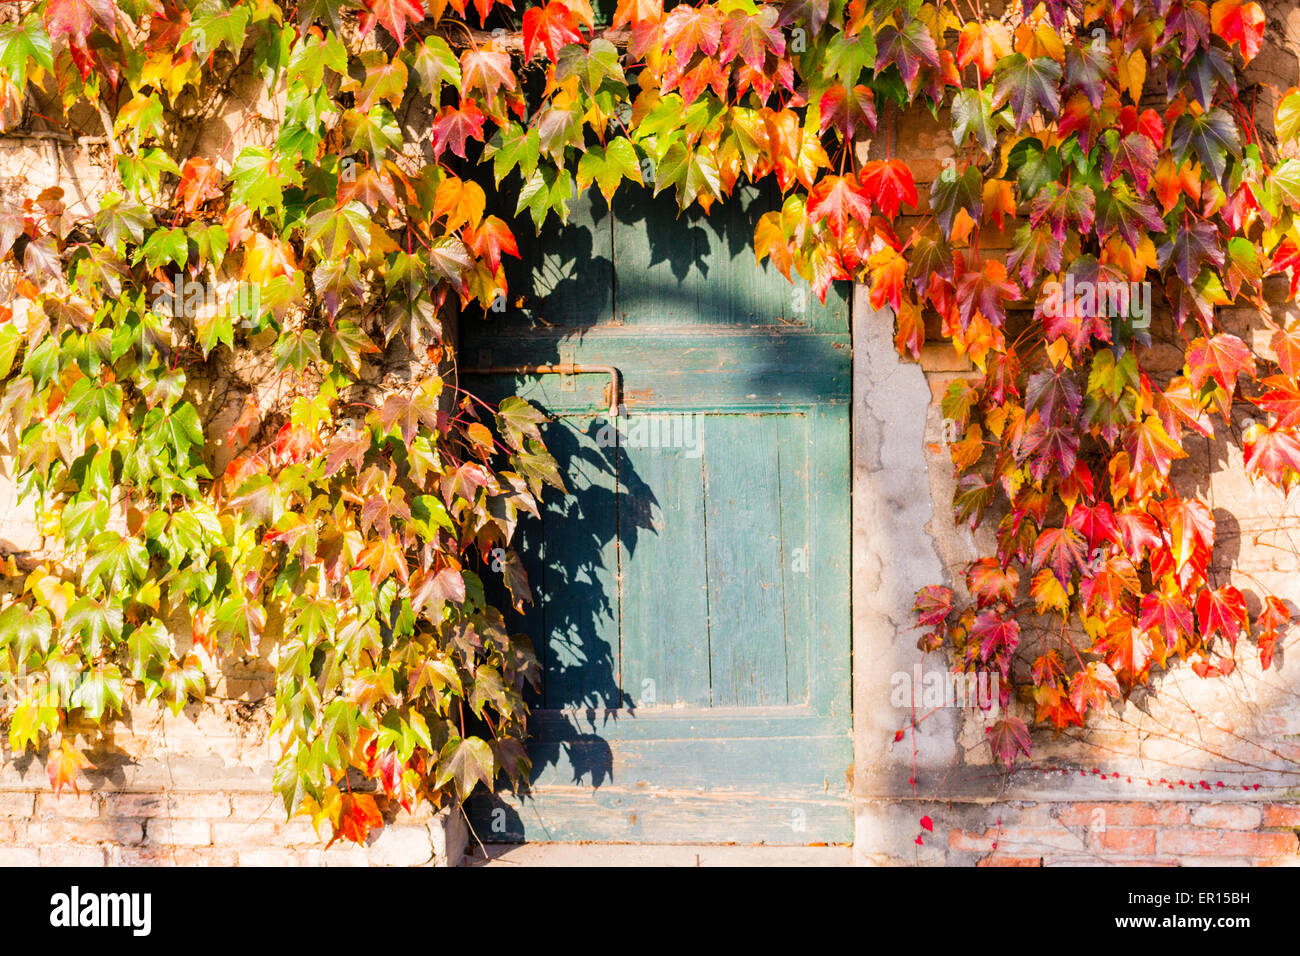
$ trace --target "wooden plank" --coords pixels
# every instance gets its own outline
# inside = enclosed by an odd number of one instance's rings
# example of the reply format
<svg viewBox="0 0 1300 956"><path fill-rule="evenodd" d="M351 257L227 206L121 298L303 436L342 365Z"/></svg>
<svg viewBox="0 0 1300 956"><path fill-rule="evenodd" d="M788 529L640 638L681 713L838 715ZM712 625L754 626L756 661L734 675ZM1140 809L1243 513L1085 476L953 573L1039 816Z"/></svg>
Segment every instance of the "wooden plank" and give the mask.
<svg viewBox="0 0 1300 956"><path fill-rule="evenodd" d="M706 415L633 415L624 418L630 443L623 445L620 456L625 494L621 502L619 538L622 549L622 668L626 689L640 709L709 704L708 610L704 554L699 537L704 525L704 496L702 446L688 447L688 439L707 435ZM661 447L680 438L682 447Z"/></svg>
<svg viewBox="0 0 1300 956"><path fill-rule="evenodd" d="M809 414L776 416L772 418L773 438L778 452L782 564L786 645L786 671L789 703L805 703L809 701L809 675L811 650L812 594L809 553L812 541L809 524L811 505L809 490L809 462L811 446L811 420Z"/></svg>
<svg viewBox="0 0 1300 956"><path fill-rule="evenodd" d="M810 616L811 705L838 725L851 721L851 608L850 604L851 488L849 469L850 415L846 406L819 406L810 410L810 501L817 503L811 514L811 588L814 595Z"/></svg>
<svg viewBox="0 0 1300 956"><path fill-rule="evenodd" d="M715 416L710 418L704 455L705 473L706 526L703 530L707 551L710 657L712 701L720 706L787 704L783 562L780 523L782 503L776 445L770 440L771 419L767 416Z"/></svg>
<svg viewBox="0 0 1300 956"><path fill-rule="evenodd" d="M617 707L622 703L617 662L619 609L617 525L617 467L614 449L598 446L592 418L567 416L547 425L542 437L561 466L570 493L564 496L552 495L543 512L542 639L544 646L544 699L546 707Z"/></svg>

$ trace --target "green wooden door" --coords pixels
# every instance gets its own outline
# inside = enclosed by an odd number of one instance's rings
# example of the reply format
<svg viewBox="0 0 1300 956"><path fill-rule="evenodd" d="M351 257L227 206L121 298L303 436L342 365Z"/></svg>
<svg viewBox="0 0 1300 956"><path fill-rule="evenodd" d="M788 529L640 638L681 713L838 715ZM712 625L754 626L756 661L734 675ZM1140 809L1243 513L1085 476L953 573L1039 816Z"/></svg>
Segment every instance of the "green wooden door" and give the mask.
<svg viewBox="0 0 1300 956"><path fill-rule="evenodd" d="M466 387L489 398L517 391L553 415L544 437L563 468L571 493L546 501L542 520L521 526L521 551L539 598L529 613L509 623L533 636L543 661L544 684L532 725L534 774L530 797L494 796L474 800L471 822L484 841L847 842L853 835L844 774L850 765L849 578L850 541L848 304L843 290L822 305L807 290L756 264L751 243L755 221L778 197L753 189L711 216L677 212L669 197L617 196L612 214L598 195L576 204L569 225L534 238L520 227L522 264L511 277L512 300L523 289L525 309L462 323L462 363L485 369L545 364L610 365L620 372L624 415L610 421L608 373L467 376Z"/></svg>

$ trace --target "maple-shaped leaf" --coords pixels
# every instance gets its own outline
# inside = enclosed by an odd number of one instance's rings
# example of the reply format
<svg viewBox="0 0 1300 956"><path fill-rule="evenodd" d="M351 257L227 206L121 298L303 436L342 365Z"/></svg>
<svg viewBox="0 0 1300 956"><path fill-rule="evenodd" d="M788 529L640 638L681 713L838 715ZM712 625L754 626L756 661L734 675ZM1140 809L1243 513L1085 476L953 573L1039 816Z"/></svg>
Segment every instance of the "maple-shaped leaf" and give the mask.
<svg viewBox="0 0 1300 956"><path fill-rule="evenodd" d="M1149 415L1140 420L1131 423L1126 432L1126 447L1135 473L1149 467L1158 475L1167 475L1172 461L1187 456L1181 445L1172 439L1157 416Z"/></svg>
<svg viewBox="0 0 1300 956"><path fill-rule="evenodd" d="M1202 638L1207 644L1214 634L1222 634L1234 649L1241 630L1247 625L1247 612L1243 595L1237 588L1230 585L1216 589L1202 588L1196 603L1197 618Z"/></svg>
<svg viewBox="0 0 1300 956"><path fill-rule="evenodd" d="M998 127L1007 125L1003 114L994 110L992 88L983 90L963 89L954 96L951 111L954 141L958 147L963 147L968 137L973 136L985 152L991 154L996 147Z"/></svg>
<svg viewBox="0 0 1300 956"><path fill-rule="evenodd" d="M992 75L997 62L1011 51L1012 37L1007 26L999 22L983 22L972 20L963 25L959 36L956 60L957 66L963 69L971 63L975 64L982 81L987 81Z"/></svg>
<svg viewBox="0 0 1300 956"><path fill-rule="evenodd" d="M1074 419L1079 411L1081 396L1076 374L1064 366L1053 368L1045 368L1031 376L1026 387L1026 411L1038 410L1044 419L1055 421Z"/></svg>
<svg viewBox="0 0 1300 956"><path fill-rule="evenodd" d="M1088 43L1067 46L1065 50L1065 77L1068 84L1082 91L1094 109L1101 109L1105 88L1114 68L1110 47L1105 44Z"/></svg>
<svg viewBox="0 0 1300 956"><path fill-rule="evenodd" d="M196 156L186 161L181 171L181 176L176 195L181 199L182 207L187 214L193 215L203 203L221 196L221 171L204 158Z"/></svg>
<svg viewBox="0 0 1300 956"><path fill-rule="evenodd" d="M383 428L387 431L397 425L400 429L404 442L409 445L415 437L421 423L434 433L438 430L437 416L438 412L436 397L428 390L419 390L412 394L396 394L388 397L379 411L379 418Z"/></svg>
<svg viewBox="0 0 1300 956"><path fill-rule="evenodd" d="M365 845L371 829L383 827L383 818L373 797L369 794L350 792L342 796L342 807L338 823L335 828L329 844L340 838L359 845Z"/></svg>
<svg viewBox="0 0 1300 956"><path fill-rule="evenodd" d="M874 103L874 93L864 85L857 85L850 90L836 83L821 96L819 103L821 115L820 130L823 134L830 128L837 128L846 142L852 141L859 129L865 128L874 132L878 123Z"/></svg>
<svg viewBox="0 0 1300 956"><path fill-rule="evenodd" d="M468 50L461 54L459 71L464 91L481 90L489 101L494 98L500 89L512 90L516 89L517 79L513 71L511 58L508 53L486 47L476 50Z"/></svg>
<svg viewBox="0 0 1300 956"><path fill-rule="evenodd" d="M1095 215L1095 199L1093 191L1087 186L1077 182L1067 186L1057 183L1050 183L1039 192L1031 205L1030 226L1048 225L1056 242L1062 243L1068 230L1075 227L1083 233L1091 230Z"/></svg>
<svg viewBox="0 0 1300 956"><path fill-rule="evenodd" d="M477 737L449 740L442 750L438 762L439 773L435 780L435 786L441 788L454 781L457 795L463 802L480 782L490 790L495 776L495 758L488 743Z"/></svg>
<svg viewBox="0 0 1300 956"><path fill-rule="evenodd" d="M1143 630L1159 634L1167 649L1173 649L1180 637L1194 637L1194 623L1191 609L1180 594L1168 594L1161 591L1147 593L1141 600L1139 625Z"/></svg>
<svg viewBox="0 0 1300 956"><path fill-rule="evenodd" d="M859 181L873 202L888 219L895 219L903 203L917 209L918 194L911 170L900 159L870 161L864 165L859 172Z"/></svg>
<svg viewBox="0 0 1300 956"><path fill-rule="evenodd" d="M958 212L963 209L973 220L978 221L982 215L983 178L976 165L967 165L959 175L955 167L947 167L935 179L931 188L930 204L940 227L945 234L949 234Z"/></svg>
<svg viewBox="0 0 1300 956"><path fill-rule="evenodd" d="M1074 674L1070 682L1070 697L1072 705L1081 714L1085 714L1088 708L1104 709L1108 700L1120 695L1119 685L1111 668L1105 663L1093 661Z"/></svg>
<svg viewBox="0 0 1300 956"><path fill-rule="evenodd" d="M1151 507L1157 508L1168 532L1171 552L1177 569L1181 569L1186 562L1193 561L1202 571L1206 565L1215 540L1215 522L1213 514L1205 503L1195 498L1172 498Z"/></svg>
<svg viewBox="0 0 1300 956"><path fill-rule="evenodd" d="M56 798L60 795L63 788L70 783L75 793L79 793L76 781L77 771L93 765L87 758L67 741L63 740L57 748L51 746L46 765L47 775Z"/></svg>
<svg viewBox="0 0 1300 956"><path fill-rule="evenodd" d="M934 37L925 23L918 17L912 17L900 27L889 22L876 33L877 56L875 66L878 74L891 63L897 66L899 73L909 90L913 90L922 64L927 64L937 70L941 65L937 47Z"/></svg>
<svg viewBox="0 0 1300 956"><path fill-rule="evenodd" d="M532 59L540 45L552 62L556 59L560 48L570 43L582 43L582 36L578 29L578 21L569 7L559 0L551 0L543 7L531 7L525 12L523 20L523 36L525 59Z"/></svg>
<svg viewBox="0 0 1300 956"><path fill-rule="evenodd" d="M1041 531L1035 544L1032 565L1035 571L1043 567L1049 567L1062 585L1067 586L1074 571L1083 566L1087 553L1085 539L1073 528L1048 528Z"/></svg>
<svg viewBox="0 0 1300 956"><path fill-rule="evenodd" d="M1155 519L1144 511L1133 509L1114 513L1115 523L1120 533L1122 545L1126 553L1135 564L1141 564L1146 550L1160 547L1163 541Z"/></svg>
<svg viewBox="0 0 1300 956"><path fill-rule="evenodd" d="M683 70L697 51L711 57L718 49L722 30L722 15L716 7L707 4L697 7L687 4L679 4L668 13L663 25L663 40L664 48L672 51L679 68Z"/></svg>
<svg viewBox="0 0 1300 956"><path fill-rule="evenodd" d="M957 278L957 299L963 330L969 326L973 314L976 309L989 323L1001 327L1005 321L1005 302L1020 299L1020 291L1014 282L1008 281L1005 264L997 259L989 258L980 263L979 268L962 271Z"/></svg>
<svg viewBox="0 0 1300 956"><path fill-rule="evenodd" d="M465 142L471 138L483 142L482 130L486 117L470 98L461 102L459 108L448 105L442 108L432 124L433 144L434 155L439 157L448 146L456 156L465 159Z"/></svg>
<svg viewBox="0 0 1300 956"><path fill-rule="evenodd" d="M1238 337L1229 333L1220 333L1210 338L1198 337L1191 342L1187 352L1187 376L1193 388L1199 389L1211 378L1222 388L1231 393L1235 386L1237 376L1243 373L1253 375L1255 370L1255 359L1248 346Z"/></svg>
<svg viewBox="0 0 1300 956"><path fill-rule="evenodd" d="M1027 58L1023 53L1016 53L1001 60L997 65L994 106L1009 102L1015 115L1017 129L1022 129L1034 113L1041 109L1046 116L1055 116L1059 111L1062 70L1060 64L1048 57Z"/></svg>
<svg viewBox="0 0 1300 956"><path fill-rule="evenodd" d="M1143 630L1134 626L1132 620L1124 615L1116 615L1107 619L1105 633L1096 643L1095 650L1103 654L1107 665L1128 686L1144 678L1152 661L1158 654L1151 636Z"/></svg>
<svg viewBox="0 0 1300 956"><path fill-rule="evenodd" d="M1170 144L1176 161L1181 162L1194 152L1215 182L1221 180L1226 169L1228 155L1240 159L1241 149L1236 123L1230 113L1217 107L1208 112L1194 115L1189 111L1182 114L1174 123Z"/></svg>
<svg viewBox="0 0 1300 956"><path fill-rule="evenodd" d="M1213 33L1231 44L1238 44L1247 65L1259 52L1262 46L1266 23L1264 11L1258 3L1238 0L1217 0L1210 9L1210 22Z"/></svg>
<svg viewBox="0 0 1300 956"><path fill-rule="evenodd" d="M1048 224L1041 224L1034 227L1023 225L1017 231L1012 250L1007 259L1007 268L1013 271L1019 268L1019 275L1026 288L1034 286L1036 276L1043 271L1056 272L1062 267L1063 243L1055 239Z"/></svg>
<svg viewBox="0 0 1300 956"><path fill-rule="evenodd" d="M1137 250L1143 239L1151 232L1160 233L1167 228L1153 204L1141 198L1122 180L1097 195L1095 206L1097 233L1102 242L1112 233L1117 232L1130 249Z"/></svg>
<svg viewBox="0 0 1300 956"><path fill-rule="evenodd" d="M813 220L825 220L832 234L838 237L843 235L852 221L866 225L871 219L870 199L866 191L852 175L841 176L828 176L820 180L808 196L807 205L808 216ZM904 270L907 264L903 261Z"/></svg>
<svg viewBox="0 0 1300 956"><path fill-rule="evenodd" d="M1014 567L1003 567L995 558L985 557L973 563L967 571L967 587L979 606L984 607L999 601L1009 604L1014 602L1020 579L1019 574Z"/></svg>
<svg viewBox="0 0 1300 956"><path fill-rule="evenodd" d="M1245 431L1243 438L1246 471L1262 474L1272 483L1287 491L1300 479L1300 438L1293 427L1255 423Z"/></svg>
<svg viewBox="0 0 1300 956"><path fill-rule="evenodd" d="M477 229L467 230L464 236L465 241L472 252L477 256L485 260L492 271L496 272L500 264L502 253L519 258L519 253L514 235L504 221L495 216L487 216Z"/></svg>
<svg viewBox="0 0 1300 956"><path fill-rule="evenodd" d="M1207 263L1216 268L1223 266L1224 252L1219 240L1219 234L1213 225L1205 221L1197 221L1192 223L1179 225L1164 243L1157 247L1157 264L1163 270L1172 265L1179 278L1189 287L1199 274L1202 264Z"/></svg>
<svg viewBox="0 0 1300 956"><path fill-rule="evenodd" d="M1067 525L1083 535L1090 553L1101 544L1107 542L1119 544L1121 540L1119 529L1115 522L1111 506L1104 501L1092 506L1078 504L1071 509L1067 517Z"/></svg>
<svg viewBox="0 0 1300 956"><path fill-rule="evenodd" d="M783 32L777 28L778 11L772 6L760 6L758 15L738 10L731 13L724 24L718 60L725 64L739 55L745 64L755 71L762 72L769 49L778 58L785 55L785 38Z"/></svg>
<svg viewBox="0 0 1300 956"><path fill-rule="evenodd" d="M363 37L373 29L376 22L382 25L397 41L399 46L403 45L405 31L408 24L418 22L424 19L425 15L421 0L364 0L366 12L361 18L361 33Z"/></svg>
<svg viewBox="0 0 1300 956"><path fill-rule="evenodd" d="M112 36L116 36L118 16L120 12L115 0L49 0L44 9L46 28L51 39L56 39L61 36L67 36L72 45L86 49L86 39L97 26Z"/></svg>
<svg viewBox="0 0 1300 956"><path fill-rule="evenodd" d="M918 623L923 627L942 627L952 608L953 592L949 588L938 585L927 585L918 591L914 604L913 610L917 617Z"/></svg>
<svg viewBox="0 0 1300 956"><path fill-rule="evenodd" d="M1010 658L1019 644L1020 624L1013 618L1005 618L997 611L985 609L977 615L970 631L971 638L979 643L981 659L987 662L996 660L1002 665L1009 663ZM1003 665L1004 674L1007 668Z"/></svg>
<svg viewBox="0 0 1300 956"><path fill-rule="evenodd" d="M1031 756L1031 741L1027 726L1023 720L1013 715L1005 715L985 730L994 755L1009 769L1013 764L1018 750L1027 757Z"/></svg>

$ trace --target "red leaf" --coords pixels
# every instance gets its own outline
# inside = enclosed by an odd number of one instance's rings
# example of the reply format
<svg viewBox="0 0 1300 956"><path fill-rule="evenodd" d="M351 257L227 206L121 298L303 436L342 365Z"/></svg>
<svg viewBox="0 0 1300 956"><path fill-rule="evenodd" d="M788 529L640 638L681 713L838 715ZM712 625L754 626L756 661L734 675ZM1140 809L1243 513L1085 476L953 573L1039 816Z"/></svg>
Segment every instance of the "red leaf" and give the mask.
<svg viewBox="0 0 1300 956"><path fill-rule="evenodd" d="M858 173L860 181L870 198L886 217L892 220L897 216L901 205L905 203L915 209L918 203L918 195L913 176L909 168L899 159L867 162Z"/></svg>
<svg viewBox="0 0 1300 956"><path fill-rule="evenodd" d="M488 216L477 230L468 230L464 236L465 241L476 256L486 260L494 274L499 266L502 253L520 258L515 238L506 223L496 216Z"/></svg>
<svg viewBox="0 0 1300 956"><path fill-rule="evenodd" d="M810 221L825 220L832 234L838 237L842 236L851 219L865 225L871 218L870 197L852 176L831 176L820 180L809 195L807 202L807 215ZM906 260L902 264L905 271Z"/></svg>
<svg viewBox="0 0 1300 956"><path fill-rule="evenodd" d="M543 7L532 7L525 12L523 20L524 57L531 60L540 42L550 60L555 61L559 49L570 43L581 43L582 39L575 16L570 9L558 0L552 0Z"/></svg>
<svg viewBox="0 0 1300 956"><path fill-rule="evenodd" d="M383 826L383 818L372 795L350 793L344 795L340 821L330 842L331 844L340 837L351 842L362 845L366 842L370 829Z"/></svg>
<svg viewBox="0 0 1300 956"><path fill-rule="evenodd" d="M987 557L972 563L967 573L967 586L979 606L983 607L999 600L1009 603L1014 601L1020 578L1018 572L1012 567L1003 568L995 558Z"/></svg>
<svg viewBox="0 0 1300 956"><path fill-rule="evenodd" d="M1110 698L1119 696L1121 692L1110 666L1093 660L1083 669L1075 673L1070 683L1070 697L1073 707L1081 714L1085 714L1087 708L1102 709Z"/></svg>
<svg viewBox="0 0 1300 956"><path fill-rule="evenodd" d="M917 592L914 608L919 624L924 627L940 627L952 609L952 590L941 585L927 585Z"/></svg>
<svg viewBox="0 0 1300 956"><path fill-rule="evenodd" d="M45 10L46 26L51 39L67 34L71 45L85 49L87 39L97 25L110 35L116 36L116 24L119 11L114 0L49 0Z"/></svg>
<svg viewBox="0 0 1300 956"><path fill-rule="evenodd" d="M994 754L1009 769L1013 763L1018 749L1027 757L1031 756L1031 742L1027 727L1022 719L1008 714L985 730Z"/></svg>
<svg viewBox="0 0 1300 956"><path fill-rule="evenodd" d="M1035 571L1044 566L1049 567L1062 585L1067 586L1074 570L1082 566L1086 556L1085 542L1082 536L1072 528L1048 528L1041 532L1035 545L1032 565Z"/></svg>
<svg viewBox="0 0 1300 956"><path fill-rule="evenodd" d="M1171 595L1161 592L1147 593L1141 601L1139 626L1146 631L1154 631L1160 634L1167 648L1173 649L1179 636L1193 637L1194 622L1191 609L1180 595Z"/></svg>
<svg viewBox="0 0 1300 956"><path fill-rule="evenodd" d="M1225 636L1234 649L1242 628L1247 622L1247 613L1244 598L1239 590L1230 585L1214 590L1203 587L1197 601L1197 616L1202 637L1207 643L1216 632Z"/></svg>
<svg viewBox="0 0 1300 956"><path fill-rule="evenodd" d="M434 155L439 157L449 145L454 154L463 159L465 158L465 144L468 139L483 140L482 128L486 118L472 100L463 100L459 108L448 106L443 107L432 125Z"/></svg>
<svg viewBox="0 0 1300 956"><path fill-rule="evenodd" d="M1078 505L1071 510L1067 519L1067 525L1084 535L1090 552L1103 542L1119 543L1121 538L1110 504L1103 502L1093 507Z"/></svg>
<svg viewBox="0 0 1300 956"><path fill-rule="evenodd" d="M927 815L920 817L920 824L923 829L929 832L933 832L934 827L931 818Z"/></svg>
<svg viewBox="0 0 1300 956"><path fill-rule="evenodd" d="M1211 8L1210 19L1213 32L1229 43L1239 43L1244 62L1248 64L1260 51L1265 30L1265 16L1260 4L1253 2L1242 3L1238 0L1217 0Z"/></svg>
<svg viewBox="0 0 1300 956"><path fill-rule="evenodd" d="M363 36L372 31L376 20L397 40L399 46L403 43L405 29L408 23L421 21L425 15L421 0L364 0L368 13L362 16L361 31Z"/></svg>
<svg viewBox="0 0 1300 956"><path fill-rule="evenodd" d="M1297 436L1295 429L1278 425L1267 426L1256 423L1248 428L1243 437L1246 470L1263 474L1270 482L1286 491L1300 478L1300 440Z"/></svg>
<svg viewBox="0 0 1300 956"><path fill-rule="evenodd" d="M1013 619L1003 619L1000 614L992 610L984 610L977 616L970 632L971 638L979 642L981 658L985 661L997 660L1001 663L1007 662L1019 643L1020 624Z"/></svg>
<svg viewBox="0 0 1300 956"><path fill-rule="evenodd" d="M1194 389L1200 389L1208 378L1213 378L1221 387L1230 392L1234 389L1237 375L1244 372L1254 375L1255 360L1248 346L1237 336L1227 333L1221 333L1209 339L1199 337L1193 340L1187 353L1188 377Z"/></svg>

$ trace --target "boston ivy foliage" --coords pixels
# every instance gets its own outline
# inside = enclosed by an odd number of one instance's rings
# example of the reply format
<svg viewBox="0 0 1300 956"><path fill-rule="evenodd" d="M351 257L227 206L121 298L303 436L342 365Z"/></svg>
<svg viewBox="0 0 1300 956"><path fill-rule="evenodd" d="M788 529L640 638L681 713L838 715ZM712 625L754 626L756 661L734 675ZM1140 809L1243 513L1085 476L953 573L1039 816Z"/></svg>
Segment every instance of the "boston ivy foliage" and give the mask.
<svg viewBox="0 0 1300 956"><path fill-rule="evenodd" d="M1300 476L1300 327L1275 326L1267 357L1217 325L1215 306L1261 301L1264 277L1281 271L1300 285L1300 162L1280 159L1242 99L1237 70L1260 52L1265 24L1260 5L1229 0L1030 0L1001 10L962 0L729 0L697 4L620 0L606 28L586 0L555 0L517 12L509 0L263 0L37 0L0 25L0 115L107 140L117 182L92 210L66 206L58 189L0 215L0 255L13 278L0 325L0 417L21 488L38 502L54 556L20 576L0 621L0 665L22 691L9 723L13 750L46 747L56 790L85 765L67 721L108 721L132 697L178 708L203 697L217 660L276 641L275 733L284 746L275 781L287 808L356 841L380 820L373 799L350 785L360 775L403 805L465 797L476 784L526 775L524 687L539 671L526 639L508 634L475 569L502 574L514 601L531 597L510 542L520 510L536 514L543 485L564 487L529 405L514 399L493 410L454 389L443 319L456 310L490 310L508 294L501 257L519 255L511 225L488 208L561 220L580 191L652 188L708 210L742 183L774 176L784 202L757 223L755 252L824 296L832 281L855 279L895 315L899 351L919 357L927 319L980 370L947 391L959 518L996 528L997 550L968 569L969 608L937 584L917 599L926 650L950 644L962 669L995 671L1028 687L1039 719L1064 728L1182 656L1206 674L1231 668L1222 650L1252 628L1266 667L1289 614L1273 597L1251 623L1241 593L1208 581L1215 520L1205 503L1177 492L1169 475L1188 435L1211 435L1239 398L1263 410L1245 438L1246 468L1287 488ZM1172 315L1187 363L1171 380L1146 372L1134 301L1113 316L1087 291L1147 282ZM926 109L950 125L956 157L923 197L879 117ZM278 121L268 132L230 128L224 148L197 146L247 77L264 86ZM244 382L225 439L237 452L220 472L199 384L225 376ZM1008 764L1029 747L1026 722L1009 713L989 731L994 750ZM1280 99L1275 133L1286 141L1300 128L1300 94ZM1036 655L1018 665L1023 623L1038 633Z"/></svg>

